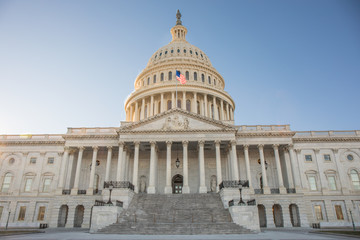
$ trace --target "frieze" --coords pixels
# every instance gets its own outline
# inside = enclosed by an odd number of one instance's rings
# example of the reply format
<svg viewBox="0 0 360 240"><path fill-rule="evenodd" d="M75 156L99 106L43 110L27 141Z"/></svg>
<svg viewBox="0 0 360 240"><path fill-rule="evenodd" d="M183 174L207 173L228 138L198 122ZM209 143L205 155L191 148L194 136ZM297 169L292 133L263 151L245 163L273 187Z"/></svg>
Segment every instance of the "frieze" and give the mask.
<svg viewBox="0 0 360 240"><path fill-rule="evenodd" d="M180 117L177 114L173 116L169 116L169 117L165 119L165 123L163 125L162 130L188 130L189 128L189 122L188 118L184 117Z"/></svg>
<svg viewBox="0 0 360 240"><path fill-rule="evenodd" d="M360 138L358 137L351 138L341 137L338 137L334 138L293 138L293 142L303 143L306 142L360 142Z"/></svg>

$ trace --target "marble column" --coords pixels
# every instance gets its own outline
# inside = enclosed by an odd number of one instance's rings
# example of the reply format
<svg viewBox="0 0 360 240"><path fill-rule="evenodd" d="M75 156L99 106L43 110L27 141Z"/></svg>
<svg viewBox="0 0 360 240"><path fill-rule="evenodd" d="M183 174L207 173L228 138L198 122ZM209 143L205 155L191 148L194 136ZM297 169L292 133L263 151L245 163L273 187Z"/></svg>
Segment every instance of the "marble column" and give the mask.
<svg viewBox="0 0 360 240"><path fill-rule="evenodd" d="M126 177L126 169L127 153L127 148L124 144L123 153L121 166L120 173L120 181L125 181Z"/></svg>
<svg viewBox="0 0 360 240"><path fill-rule="evenodd" d="M139 116L138 107L138 103L136 100L135 107L135 121L139 121L139 117L138 114Z"/></svg>
<svg viewBox="0 0 360 240"><path fill-rule="evenodd" d="M281 166L279 152L278 148L279 146L278 144L274 144L273 146L275 158L276 165L278 178L279 186L280 195L281 194L286 194L286 188L284 187L282 171Z"/></svg>
<svg viewBox="0 0 360 240"><path fill-rule="evenodd" d="M96 163L98 148L98 146L93 146L93 154L91 167L90 176L89 186L87 190L87 195L93 195L94 179L95 177Z"/></svg>
<svg viewBox="0 0 360 240"><path fill-rule="evenodd" d="M222 121L225 120L224 117L224 110L223 101L221 98L220 102L221 106L220 111L221 109L221 113L220 116Z"/></svg>
<svg viewBox="0 0 360 240"><path fill-rule="evenodd" d="M239 177L238 162L236 148L236 140L232 140L234 141L231 141L231 152L232 174L232 180L240 180Z"/></svg>
<svg viewBox="0 0 360 240"><path fill-rule="evenodd" d="M176 93L172 92L172 107L173 109L176 108L177 104L175 101L176 101L175 98L175 94Z"/></svg>
<svg viewBox="0 0 360 240"><path fill-rule="evenodd" d="M183 91L183 94L182 101L183 99L182 104L182 109L185 110L186 110L186 93L187 92Z"/></svg>
<svg viewBox="0 0 360 240"><path fill-rule="evenodd" d="M183 146L183 186L182 193L190 193L190 190L188 180L188 141L184 141L182 142Z"/></svg>
<svg viewBox="0 0 360 240"><path fill-rule="evenodd" d="M108 150L107 157L106 168L105 177L105 181L109 181L110 177L111 160L112 156L112 146L108 146L107 148Z"/></svg>
<svg viewBox="0 0 360 240"><path fill-rule="evenodd" d="M151 141L150 143L151 147L150 158L150 164L149 181L149 185L147 189L147 193L150 194L154 194L156 193L155 180L156 168L155 170L156 165L155 161L156 161L155 151L156 143L155 141Z"/></svg>
<svg viewBox="0 0 360 240"><path fill-rule="evenodd" d="M142 99L141 110L141 119L142 121L145 117L145 98Z"/></svg>
<svg viewBox="0 0 360 240"><path fill-rule="evenodd" d="M227 102L226 104L226 113L227 119L225 120L230 120L229 108L229 104Z"/></svg>
<svg viewBox="0 0 360 240"><path fill-rule="evenodd" d="M166 143L167 147L166 164L166 185L164 190L165 194L170 194L172 193L171 178L171 149L172 143L171 141L167 141Z"/></svg>
<svg viewBox="0 0 360 240"><path fill-rule="evenodd" d="M124 162L123 156L124 142L119 142L119 150L118 155L117 170L116 181L123 181L121 180L123 176L121 176L121 173L122 169L121 169L123 166L123 160Z"/></svg>
<svg viewBox="0 0 360 240"><path fill-rule="evenodd" d="M199 174L200 180L199 193L205 193L207 192L207 188L205 182L205 168L204 151L204 141L200 141L198 142L199 152Z"/></svg>
<svg viewBox="0 0 360 240"><path fill-rule="evenodd" d="M289 153L290 157L291 166L293 179L293 182L295 186L296 192L302 191L301 190L300 181L299 168L298 164L297 164L293 147L293 145L289 145L288 148Z"/></svg>
<svg viewBox="0 0 360 240"><path fill-rule="evenodd" d="M59 179L57 194L62 195L62 191L64 187L65 173L66 168L68 164L69 152L69 147L65 146L64 149L64 153L62 159L61 165L61 169Z"/></svg>
<svg viewBox="0 0 360 240"><path fill-rule="evenodd" d="M246 168L247 178L249 182L249 189L251 189L252 191L253 188L251 176L250 164L249 157L249 145L243 145L244 149L244 155Z"/></svg>
<svg viewBox="0 0 360 240"><path fill-rule="evenodd" d="M150 105L149 112L150 110L149 117L150 117L154 115L154 97L155 96L151 95L150 101Z"/></svg>
<svg viewBox="0 0 360 240"><path fill-rule="evenodd" d="M266 170L266 167L265 162L263 149L264 145L263 144L259 144L258 146L260 158L261 163L262 177L263 186L264 194L270 194L270 189L268 185Z"/></svg>
<svg viewBox="0 0 360 240"><path fill-rule="evenodd" d="M216 159L216 169L217 181L217 185L216 190L218 193L219 189L219 185L222 181L222 173L221 164L221 160L220 145L221 141L217 140L215 142Z"/></svg>
<svg viewBox="0 0 360 240"><path fill-rule="evenodd" d="M80 175L81 169L81 165L82 159L84 148L82 145L81 147L79 147L78 159L77 162L75 178L74 182L74 186L72 190L71 191L71 195L77 195L78 190L79 186Z"/></svg>
<svg viewBox="0 0 360 240"><path fill-rule="evenodd" d="M159 112L161 113L164 112L164 93L161 93L160 108Z"/></svg>
<svg viewBox="0 0 360 240"><path fill-rule="evenodd" d="M69 153L68 167L66 171L65 184L65 189L71 189L71 182L72 184L71 178L73 166L74 160L74 150L71 150Z"/></svg>
<svg viewBox="0 0 360 240"><path fill-rule="evenodd" d="M197 113L197 94L198 93L194 92L193 107L193 111L191 112L196 113Z"/></svg>
<svg viewBox="0 0 360 240"><path fill-rule="evenodd" d="M332 149L334 157L334 161L336 165L337 169L337 171L339 174L339 185L343 194L344 195L349 194L349 189L347 183L346 185L347 179L347 175L345 170L344 172L343 166L339 160L339 151L336 147L335 149ZM360 221L360 218L359 219Z"/></svg>
<svg viewBox="0 0 360 240"><path fill-rule="evenodd" d="M208 117L208 107L207 94L204 94L204 116L207 117Z"/></svg>
<svg viewBox="0 0 360 240"><path fill-rule="evenodd" d="M213 98L213 112L214 118L215 120L219 120L219 115L216 101L216 97L214 95Z"/></svg>
<svg viewBox="0 0 360 240"><path fill-rule="evenodd" d="M140 142L134 142L134 159L133 176L133 183L135 190L133 190L137 193L139 192L138 181L138 174L139 156L139 148Z"/></svg>

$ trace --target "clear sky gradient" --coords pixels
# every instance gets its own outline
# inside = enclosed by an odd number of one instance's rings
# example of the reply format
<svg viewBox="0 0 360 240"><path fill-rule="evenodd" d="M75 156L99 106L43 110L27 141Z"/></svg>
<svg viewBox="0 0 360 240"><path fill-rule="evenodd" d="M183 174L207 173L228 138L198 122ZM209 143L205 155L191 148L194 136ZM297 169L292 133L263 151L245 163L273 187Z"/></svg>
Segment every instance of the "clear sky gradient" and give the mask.
<svg viewBox="0 0 360 240"><path fill-rule="evenodd" d="M360 130L360 1L337 0L259 1L168 1L84 1L61 0L0 1L0 134L49 133L65 133L68 127L118 127L125 118L124 103L127 97L134 89L134 79L144 69L153 52L171 41L170 28L175 25L177 8L181 10L183 25L188 28L187 41L205 51L213 65L225 79L225 90L229 92L236 103L235 118L236 125L277 124L290 124L292 130L298 131L321 130Z"/></svg>

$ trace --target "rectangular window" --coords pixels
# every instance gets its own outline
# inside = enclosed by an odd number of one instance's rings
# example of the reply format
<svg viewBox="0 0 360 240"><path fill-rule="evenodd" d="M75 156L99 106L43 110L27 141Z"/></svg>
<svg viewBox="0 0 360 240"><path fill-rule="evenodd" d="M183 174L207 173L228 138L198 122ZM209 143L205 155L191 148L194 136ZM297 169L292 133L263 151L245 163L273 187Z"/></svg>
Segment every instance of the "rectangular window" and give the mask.
<svg viewBox="0 0 360 240"><path fill-rule="evenodd" d="M321 205L316 205L315 204L314 209L316 220L321 221L319 220L323 220L323 217Z"/></svg>
<svg viewBox="0 0 360 240"><path fill-rule="evenodd" d="M43 221L45 216L45 206L40 206L42 207L39 207L38 217L37 220L39 221Z"/></svg>
<svg viewBox="0 0 360 240"><path fill-rule="evenodd" d="M44 180L43 191L44 192L50 192L51 179L47 178Z"/></svg>
<svg viewBox="0 0 360 240"><path fill-rule="evenodd" d="M18 219L18 221L24 221L25 220L26 206L21 206L20 209Z"/></svg>
<svg viewBox="0 0 360 240"><path fill-rule="evenodd" d="M34 157L32 158L30 158L30 164L36 164L36 158Z"/></svg>
<svg viewBox="0 0 360 240"><path fill-rule="evenodd" d="M331 161L331 158L329 154L325 154L324 157L324 161Z"/></svg>
<svg viewBox="0 0 360 240"><path fill-rule="evenodd" d="M316 180L315 176L309 176L308 179L310 187L310 190L315 191L317 190Z"/></svg>
<svg viewBox="0 0 360 240"><path fill-rule="evenodd" d="M49 157L48 160L48 164L53 164L54 162L54 157Z"/></svg>
<svg viewBox="0 0 360 240"><path fill-rule="evenodd" d="M25 187L24 191L26 192L30 192L31 190L32 182L32 178L27 178L25 183Z"/></svg>
<svg viewBox="0 0 360 240"><path fill-rule="evenodd" d="M329 186L330 190L337 190L335 176L329 176L328 178Z"/></svg>
<svg viewBox="0 0 360 240"><path fill-rule="evenodd" d="M312 161L312 156L310 155L305 155L305 160L308 161Z"/></svg>
<svg viewBox="0 0 360 240"><path fill-rule="evenodd" d="M344 220L344 218L341 205L335 205L335 210L337 218L337 220Z"/></svg>

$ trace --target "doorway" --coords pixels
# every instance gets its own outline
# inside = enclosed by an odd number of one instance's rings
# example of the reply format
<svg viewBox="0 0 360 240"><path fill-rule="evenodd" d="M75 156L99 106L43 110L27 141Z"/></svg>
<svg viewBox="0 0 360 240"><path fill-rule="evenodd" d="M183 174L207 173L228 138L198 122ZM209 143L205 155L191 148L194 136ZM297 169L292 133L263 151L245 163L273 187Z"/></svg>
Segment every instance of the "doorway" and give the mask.
<svg viewBox="0 0 360 240"><path fill-rule="evenodd" d="M182 194L183 180L183 176L179 174L175 175L172 179L172 193L175 194Z"/></svg>

